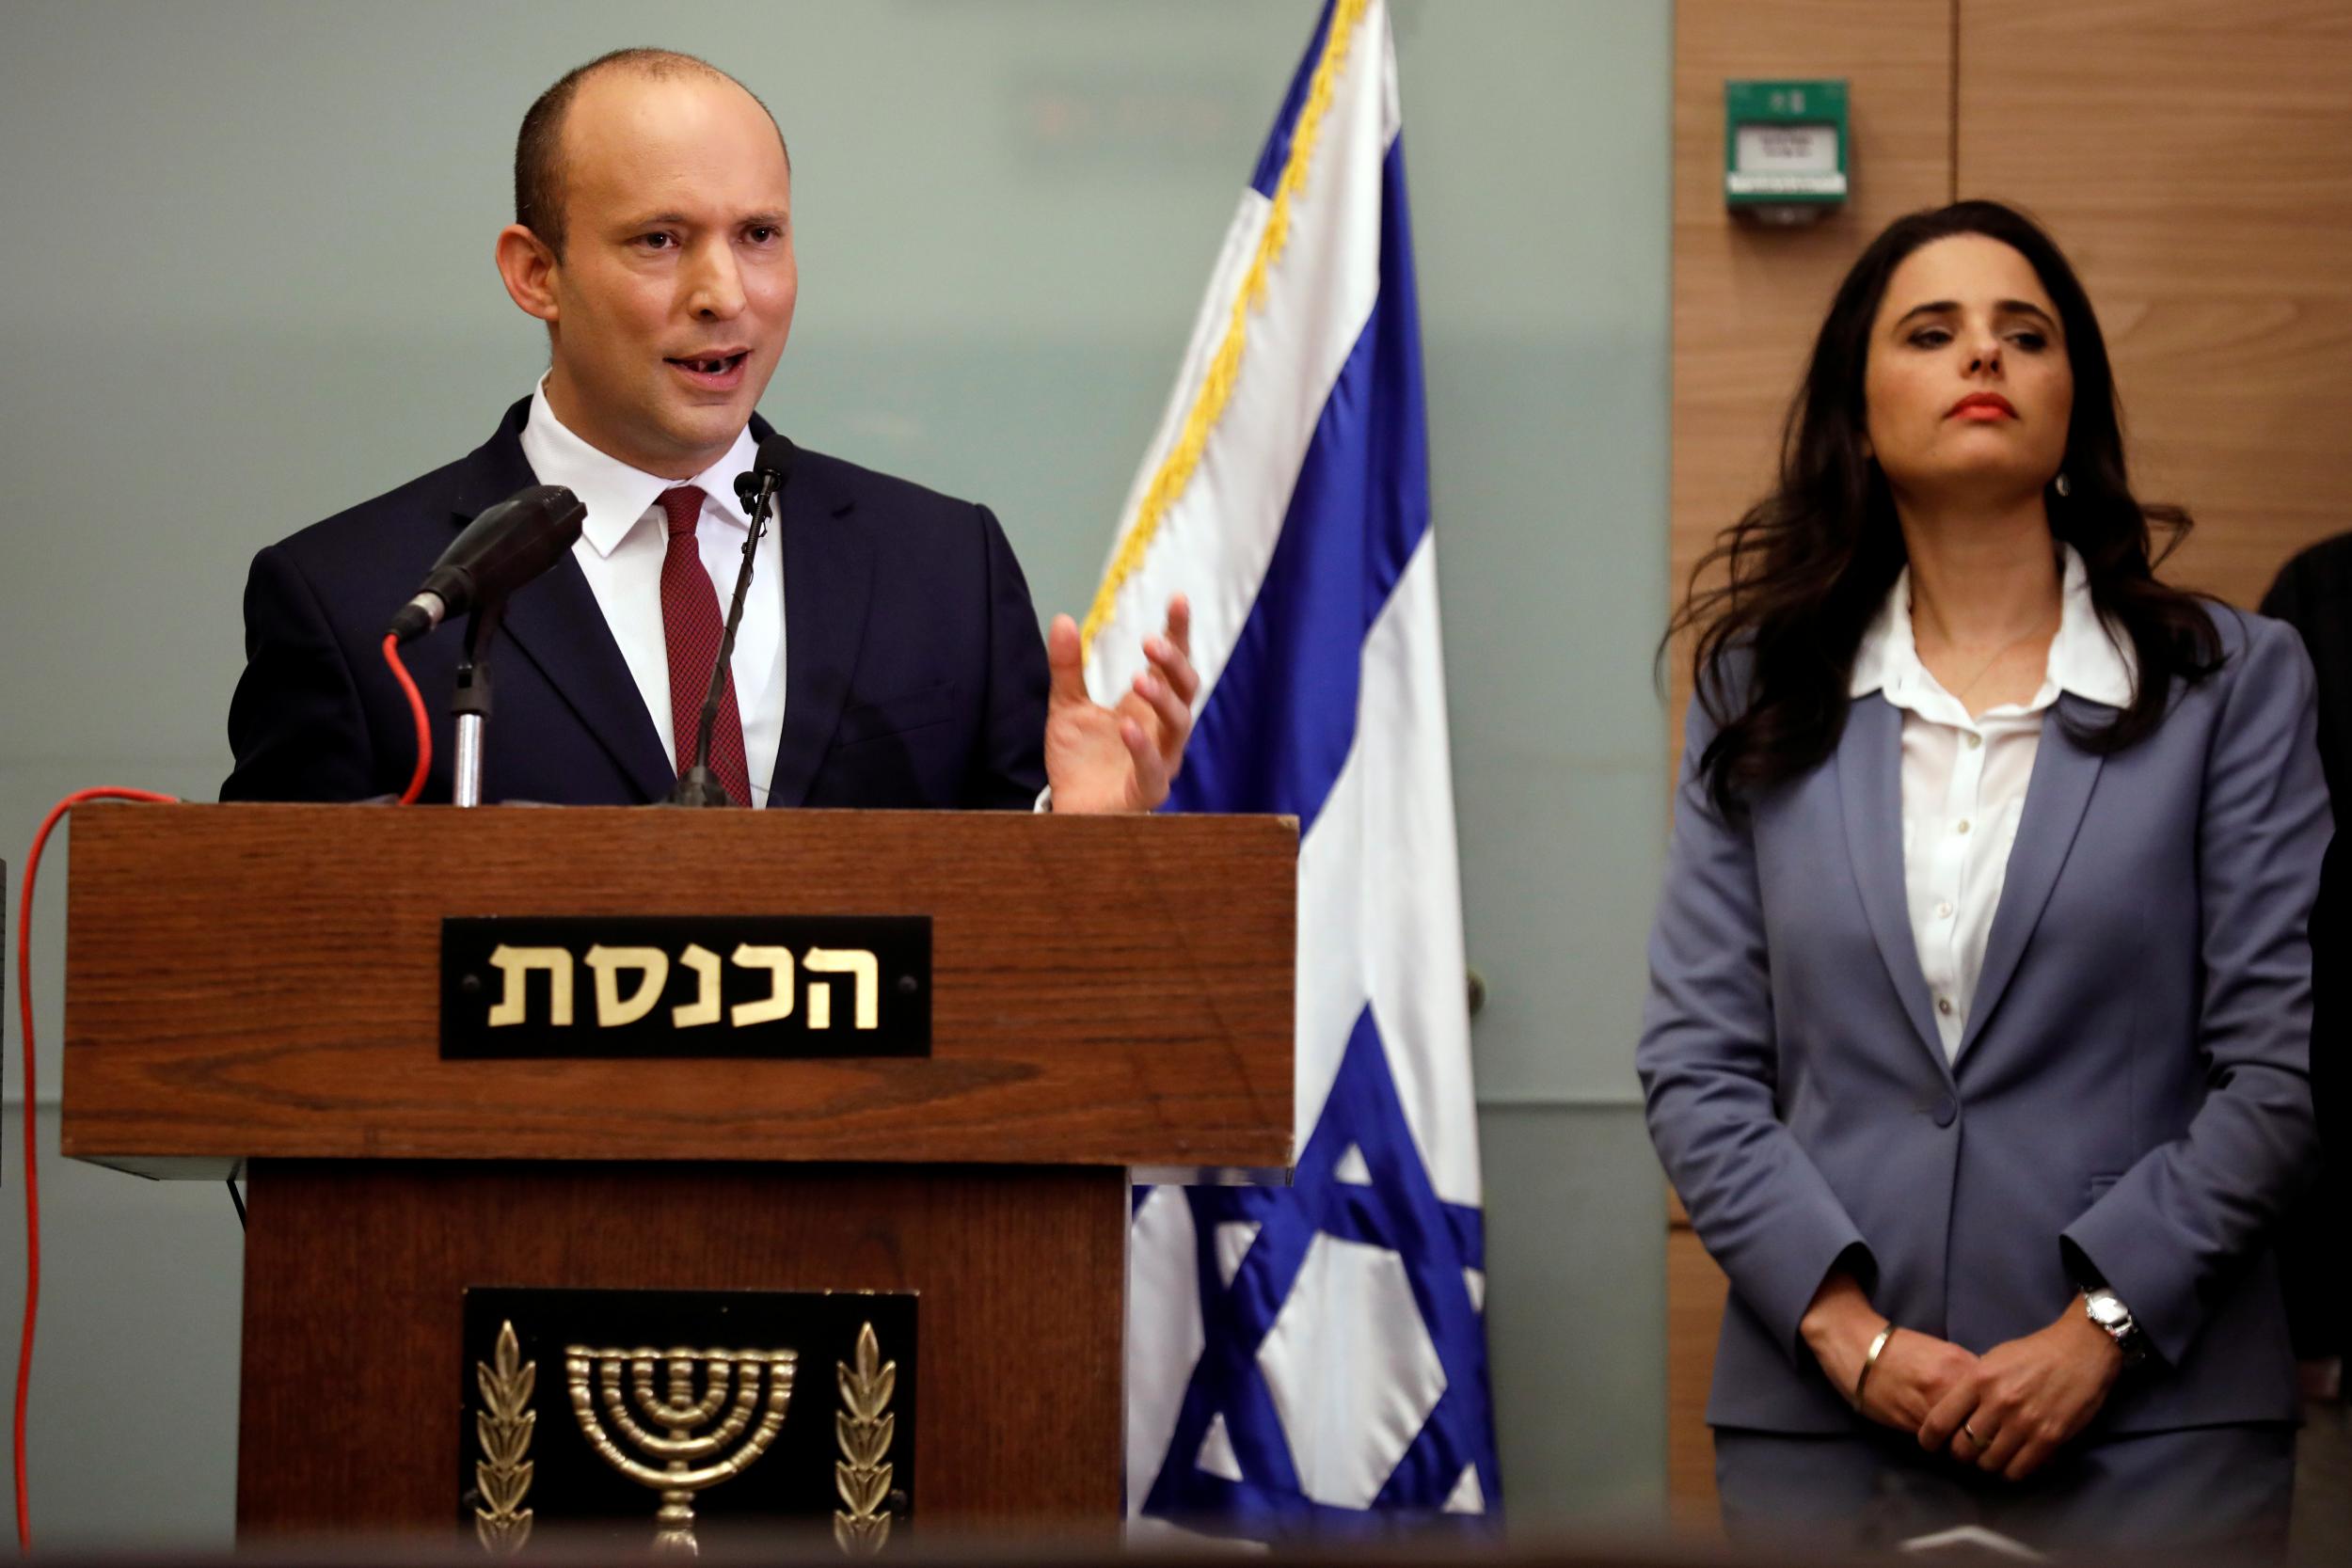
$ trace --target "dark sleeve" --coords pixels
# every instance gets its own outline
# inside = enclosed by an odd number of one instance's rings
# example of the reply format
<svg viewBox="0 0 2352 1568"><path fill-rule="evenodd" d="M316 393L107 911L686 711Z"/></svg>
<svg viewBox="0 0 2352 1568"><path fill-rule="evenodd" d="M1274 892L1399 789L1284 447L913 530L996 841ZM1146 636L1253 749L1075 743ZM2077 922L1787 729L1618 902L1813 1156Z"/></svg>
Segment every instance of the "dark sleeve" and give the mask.
<svg viewBox="0 0 2352 1568"><path fill-rule="evenodd" d="M223 801L359 800L384 792L373 781L373 755L353 672L313 588L281 546L270 546L255 557L244 601L246 663L231 701L227 729L236 766L220 789Z"/></svg>
<svg viewBox="0 0 2352 1568"><path fill-rule="evenodd" d="M2290 562L2279 574L2259 605L2260 614L2284 621L2303 631L2301 578L2296 562Z"/></svg>
<svg viewBox="0 0 2352 1568"><path fill-rule="evenodd" d="M2312 972L2312 1087L2321 1144L2332 1182L2342 1182L2352 1166L2352 1106L2345 1103L2352 1069L2352 998L2345 995L2352 971L2352 853L2340 831L2325 855L2310 927ZM2262 602L2262 613L2286 621L2301 634L2313 662L2319 699L2318 736L2322 761L2333 791L2340 795L2352 785L2352 755L2346 755L2347 729L2341 717L2352 709L2352 664L2341 655L2344 634L2340 616L2328 616L2323 606L2343 599L2313 580L2316 559L2308 552L2286 564ZM2339 825L2352 816L2340 799L2333 811Z"/></svg>
<svg viewBox="0 0 2352 1568"><path fill-rule="evenodd" d="M976 507L982 527L989 664L983 687L985 708L962 804L970 809L1032 809L1045 784L1043 743L1049 677L1044 645L1026 582L999 523L987 507Z"/></svg>
<svg viewBox="0 0 2352 1568"><path fill-rule="evenodd" d="M2318 743L2323 768L2332 791L2340 795L2352 791L2352 633L2347 633L2347 610L2352 608L2352 585L2344 580L2344 551L2331 546L2307 552L2287 562L2262 601L2262 613L2286 622L2299 634L2315 667L2318 684ZM2349 815L2340 806L2336 814L2340 821Z"/></svg>
<svg viewBox="0 0 2352 1568"><path fill-rule="evenodd" d="M2311 1079L2321 1145L2329 1166L2340 1180L2352 1170L2352 1085L2345 1081L2352 1072L2352 998L2346 995L2347 982L2352 979L2352 842L2339 832L2325 855L2310 928L2312 973Z"/></svg>

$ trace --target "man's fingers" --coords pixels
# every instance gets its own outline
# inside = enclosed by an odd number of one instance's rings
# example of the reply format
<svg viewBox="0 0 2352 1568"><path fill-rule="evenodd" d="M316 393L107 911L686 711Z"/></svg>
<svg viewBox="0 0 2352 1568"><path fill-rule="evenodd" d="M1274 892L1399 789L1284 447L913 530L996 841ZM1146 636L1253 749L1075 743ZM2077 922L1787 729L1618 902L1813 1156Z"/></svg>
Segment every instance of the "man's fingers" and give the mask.
<svg viewBox="0 0 2352 1568"><path fill-rule="evenodd" d="M1164 637L1146 641L1145 654L1152 666L1168 683L1184 705L1189 705L1198 693L1200 679L1184 650Z"/></svg>
<svg viewBox="0 0 2352 1568"><path fill-rule="evenodd" d="M1075 621L1066 613L1055 617L1048 631L1047 647L1050 675L1050 702L1057 706L1089 700L1084 682L1083 658L1078 629Z"/></svg>
<svg viewBox="0 0 2352 1568"><path fill-rule="evenodd" d="M1189 708L1166 680L1146 673L1136 677L1135 690L1147 703L1159 721L1168 737L1181 741L1189 723Z"/></svg>
<svg viewBox="0 0 2352 1568"><path fill-rule="evenodd" d="M1166 625L1166 636L1183 657L1189 659L1189 641L1190 613L1188 598L1181 593L1171 596L1168 605Z"/></svg>
<svg viewBox="0 0 2352 1568"><path fill-rule="evenodd" d="M1142 724L1131 718L1121 717L1119 721L1120 735L1129 752L1134 766L1137 804L1144 810L1155 809L1168 797L1168 785L1166 765Z"/></svg>

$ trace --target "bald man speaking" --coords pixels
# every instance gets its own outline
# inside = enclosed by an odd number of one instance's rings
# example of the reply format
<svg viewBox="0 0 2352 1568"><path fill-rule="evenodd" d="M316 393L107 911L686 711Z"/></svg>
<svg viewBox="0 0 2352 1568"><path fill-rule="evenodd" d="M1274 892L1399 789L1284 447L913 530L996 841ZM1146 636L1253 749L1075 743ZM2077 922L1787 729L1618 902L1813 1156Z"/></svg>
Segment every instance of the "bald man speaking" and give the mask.
<svg viewBox="0 0 2352 1568"><path fill-rule="evenodd" d="M509 296L548 334L550 369L472 453L261 551L245 596L247 662L229 714L235 762L223 800L360 800L400 792L416 762L411 710L378 653L386 623L467 521L532 483L567 486L587 508L580 540L553 570L514 593L495 653L495 711L485 751L482 799L600 805L664 800L695 750L695 726L750 522L734 484L771 432L754 411L787 346L797 297L788 150L766 106L730 76L689 55L636 48L605 55L564 75L530 107L516 142L515 221L497 235L496 264ZM1148 811L1164 800L1184 754L1197 687L1181 598L1144 649L1149 666L1114 709L1085 693L1077 629L1064 615L1041 640L1025 579L992 513L833 457L803 451L759 547L712 747L713 769L733 801L758 806L1028 809L1047 784L1056 812ZM427 693L447 691L455 678L456 637L412 645L410 665ZM440 718L425 800L451 799L451 724Z"/></svg>

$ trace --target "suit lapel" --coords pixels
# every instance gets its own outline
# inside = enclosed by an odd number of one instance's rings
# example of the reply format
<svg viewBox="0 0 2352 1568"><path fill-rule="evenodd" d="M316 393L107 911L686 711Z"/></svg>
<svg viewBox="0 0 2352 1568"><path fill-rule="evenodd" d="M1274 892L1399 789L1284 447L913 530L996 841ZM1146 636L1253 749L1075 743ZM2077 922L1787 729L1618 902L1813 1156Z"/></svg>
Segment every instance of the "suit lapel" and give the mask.
<svg viewBox="0 0 2352 1568"><path fill-rule="evenodd" d="M872 575L871 552L860 531L842 523L854 505L812 474L788 483L781 511L786 606L787 687L783 726L767 803L771 807L797 806L805 800L839 720L862 643Z"/></svg>
<svg viewBox="0 0 2352 1568"><path fill-rule="evenodd" d="M1931 1012L1927 987L1912 932L1905 882L1900 787L1900 712L1875 691L1852 703L1836 755L1840 807L1854 879L1883 961L1917 1037L1948 1083L1952 1073Z"/></svg>
<svg viewBox="0 0 2352 1568"><path fill-rule="evenodd" d="M510 600L501 627L505 640L537 667L587 730L614 759L648 801L666 799L675 778L635 682L577 561L568 552L552 570L516 592ZM536 482L518 439L530 406L528 398L512 407L497 434L472 455L452 522L459 529L490 505ZM498 649L491 652L493 687Z"/></svg>
<svg viewBox="0 0 2352 1568"><path fill-rule="evenodd" d="M2066 735L2061 714L2078 721L2084 717L2081 699L2063 695L2045 719L2017 833L2011 848L1958 1059L1963 1060L1996 1008L2045 907L2078 831L2102 766L2102 758L2075 745Z"/></svg>
<svg viewBox="0 0 2352 1568"><path fill-rule="evenodd" d="M530 657L581 722L625 771L647 802L667 800L675 779L635 680L576 561L568 553L554 569L513 595L501 628L516 649Z"/></svg>

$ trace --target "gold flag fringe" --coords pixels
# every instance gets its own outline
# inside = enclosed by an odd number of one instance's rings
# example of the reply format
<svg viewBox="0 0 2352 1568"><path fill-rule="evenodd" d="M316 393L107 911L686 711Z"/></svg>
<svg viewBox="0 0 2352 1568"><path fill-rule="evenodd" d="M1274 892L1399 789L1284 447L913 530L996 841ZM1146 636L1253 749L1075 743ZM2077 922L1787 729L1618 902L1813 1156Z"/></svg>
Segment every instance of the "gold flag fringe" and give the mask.
<svg viewBox="0 0 2352 1568"><path fill-rule="evenodd" d="M1140 564L1159 527L1196 472L1209 436L1229 403L1246 346L1248 314L1264 296L1268 274L1287 244L1293 202L1302 189L1337 80L1370 0L1338 0L1328 33L1294 129L1291 145L1252 262L1232 303L1226 330L1183 426L1182 435L1151 481L1133 522L1120 541L1080 628L1082 653L1089 653L1098 631L1109 618L1118 594Z"/></svg>

